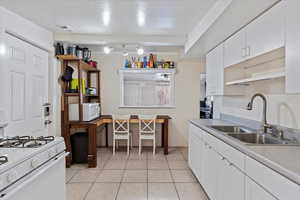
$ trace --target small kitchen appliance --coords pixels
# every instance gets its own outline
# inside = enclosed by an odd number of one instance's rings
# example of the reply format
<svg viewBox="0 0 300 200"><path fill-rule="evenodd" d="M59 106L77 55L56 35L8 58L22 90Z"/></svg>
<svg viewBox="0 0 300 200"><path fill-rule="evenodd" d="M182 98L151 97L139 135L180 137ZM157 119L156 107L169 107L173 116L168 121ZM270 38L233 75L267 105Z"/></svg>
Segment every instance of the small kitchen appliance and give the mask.
<svg viewBox="0 0 300 200"><path fill-rule="evenodd" d="M82 120L85 121L90 121L99 117L100 115L100 104L98 103L83 103L82 106ZM73 120L75 121L79 120L79 108L78 104L69 104L69 120Z"/></svg>

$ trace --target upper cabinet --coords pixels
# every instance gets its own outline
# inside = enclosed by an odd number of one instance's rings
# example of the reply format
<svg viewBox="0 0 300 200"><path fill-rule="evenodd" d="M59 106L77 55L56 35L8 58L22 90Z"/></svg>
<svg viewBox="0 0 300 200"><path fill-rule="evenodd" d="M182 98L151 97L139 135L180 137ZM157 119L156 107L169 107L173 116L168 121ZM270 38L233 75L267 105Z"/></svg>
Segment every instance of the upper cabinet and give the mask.
<svg viewBox="0 0 300 200"><path fill-rule="evenodd" d="M233 65L241 62L245 60L246 52L246 39L245 30L242 30L240 31L225 41L224 46L224 65L225 67Z"/></svg>
<svg viewBox="0 0 300 200"><path fill-rule="evenodd" d="M286 17L287 18L286 23L286 78L286 92L289 93L300 93L299 74L300 76L300 36L300 29L299 22L300 14L299 10L300 6L300 1L298 0L287 0Z"/></svg>
<svg viewBox="0 0 300 200"><path fill-rule="evenodd" d="M246 28L246 40L247 44L246 49L246 57L247 59L255 57L271 51L283 47L285 44L285 35L284 18L285 20L284 11L284 2L280 2L268 11L248 25Z"/></svg>
<svg viewBox="0 0 300 200"><path fill-rule="evenodd" d="M224 73L223 75L224 69L223 70L224 64L223 59L224 57L223 52L223 45L219 45L219 46L206 55L206 60L207 80L207 96L219 95L223 95L224 93Z"/></svg>
<svg viewBox="0 0 300 200"><path fill-rule="evenodd" d="M299 75L300 73L300 28L299 23L300 13L298 8L300 7L300 1L294 0L285 0L278 3L253 21L213 50L207 56L207 95L244 95L243 87L236 87L237 85L242 86L246 86L253 82L262 80L277 79L285 80L286 93L300 93Z"/></svg>
<svg viewBox="0 0 300 200"><path fill-rule="evenodd" d="M285 32L284 19L285 21L284 12L284 2L280 2L262 15L260 16L240 31L225 41L224 56L224 63L225 67L231 66L235 64L239 63L251 58L258 56L276 49L283 47L285 43Z"/></svg>

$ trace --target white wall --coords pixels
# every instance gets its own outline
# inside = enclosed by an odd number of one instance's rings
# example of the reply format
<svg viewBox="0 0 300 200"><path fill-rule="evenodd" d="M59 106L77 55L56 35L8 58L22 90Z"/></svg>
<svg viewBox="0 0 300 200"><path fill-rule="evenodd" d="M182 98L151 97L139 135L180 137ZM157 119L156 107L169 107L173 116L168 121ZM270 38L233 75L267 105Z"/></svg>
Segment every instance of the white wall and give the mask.
<svg viewBox="0 0 300 200"><path fill-rule="evenodd" d="M189 61L179 60L179 55L164 55L162 59L169 60L173 60L177 62L177 70L175 86L175 97L176 109L129 109L119 108L120 98L120 89L118 71L119 68L123 67L124 63L124 56L118 54L105 55L101 54L94 55L94 59L98 61L99 67L101 71L101 90L102 110L102 114L112 114L117 113L128 114L154 114L169 115L173 118L170 120L169 133L169 146L186 146L188 141L187 134L188 136L188 130L187 121L194 118L199 118L199 109L200 87L200 73L203 68L200 61ZM135 130L134 135L134 145L137 145L137 133ZM160 136L160 128L157 129ZM104 138L102 136L102 142L103 143Z"/></svg>

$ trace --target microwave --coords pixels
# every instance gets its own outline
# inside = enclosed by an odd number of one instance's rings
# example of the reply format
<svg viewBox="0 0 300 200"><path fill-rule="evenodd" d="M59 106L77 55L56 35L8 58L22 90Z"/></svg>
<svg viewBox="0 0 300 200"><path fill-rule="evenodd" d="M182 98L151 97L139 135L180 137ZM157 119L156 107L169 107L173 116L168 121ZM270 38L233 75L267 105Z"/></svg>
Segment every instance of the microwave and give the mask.
<svg viewBox="0 0 300 200"><path fill-rule="evenodd" d="M83 103L82 106L82 120L85 121L90 121L99 117L100 117L100 104L98 103ZM79 119L79 108L78 104L69 104L69 120L73 120L78 121Z"/></svg>

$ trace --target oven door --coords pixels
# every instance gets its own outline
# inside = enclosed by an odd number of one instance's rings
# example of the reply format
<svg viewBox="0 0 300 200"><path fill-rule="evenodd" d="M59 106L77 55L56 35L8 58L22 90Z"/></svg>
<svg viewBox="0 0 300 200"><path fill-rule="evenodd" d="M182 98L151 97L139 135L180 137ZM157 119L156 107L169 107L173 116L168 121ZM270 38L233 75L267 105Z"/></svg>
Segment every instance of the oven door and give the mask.
<svg viewBox="0 0 300 200"><path fill-rule="evenodd" d="M42 166L31 173L27 175L4 191L0 193L0 200L66 200L65 175L65 158L68 153L61 153L54 158L49 161Z"/></svg>

